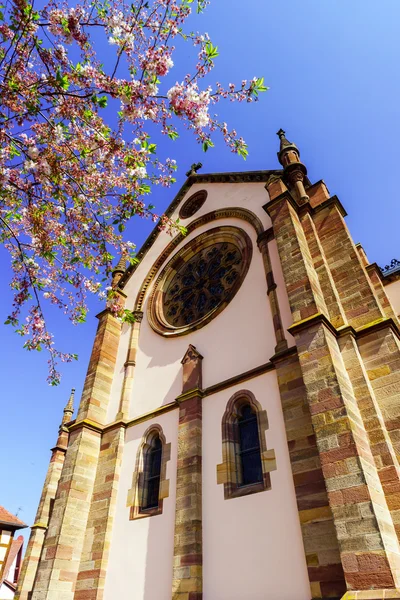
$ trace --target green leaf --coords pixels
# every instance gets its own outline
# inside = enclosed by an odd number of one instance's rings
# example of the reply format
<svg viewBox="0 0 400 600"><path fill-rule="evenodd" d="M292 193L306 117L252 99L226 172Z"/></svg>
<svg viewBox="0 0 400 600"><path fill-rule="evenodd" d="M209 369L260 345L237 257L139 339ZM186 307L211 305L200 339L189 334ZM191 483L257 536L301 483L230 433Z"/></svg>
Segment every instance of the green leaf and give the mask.
<svg viewBox="0 0 400 600"><path fill-rule="evenodd" d="M16 156L20 156L21 154L19 150L16 145L12 142L11 141L10 148L10 157L13 158Z"/></svg>
<svg viewBox="0 0 400 600"><path fill-rule="evenodd" d="M210 140L208 139L203 142L202 147L204 152L207 152L209 147L214 147L214 143Z"/></svg>
<svg viewBox="0 0 400 600"><path fill-rule="evenodd" d="M176 131L171 128L169 128L167 132L168 137L174 141L175 140L179 137L179 135Z"/></svg>
<svg viewBox="0 0 400 600"><path fill-rule="evenodd" d="M246 160L248 155L248 151L247 144L238 144L237 147L237 152L240 157L241 155L243 159Z"/></svg>
<svg viewBox="0 0 400 600"><path fill-rule="evenodd" d="M64 74L62 76L61 71L59 67L58 68L56 74L56 80L57 82L63 90L67 91L69 87L69 82L68 75Z"/></svg>
<svg viewBox="0 0 400 600"><path fill-rule="evenodd" d="M256 81L252 90L252 92L254 96L258 96L258 93L267 91L269 89L268 87L264 85L264 78L258 78Z"/></svg>
<svg viewBox="0 0 400 600"><path fill-rule="evenodd" d="M105 108L107 105L108 101L107 96L104 95L99 98L98 99L98 104L100 108Z"/></svg>
<svg viewBox="0 0 400 600"><path fill-rule="evenodd" d="M205 47L207 58L210 61L215 58L219 56L218 47L213 45L210 41L208 41Z"/></svg>

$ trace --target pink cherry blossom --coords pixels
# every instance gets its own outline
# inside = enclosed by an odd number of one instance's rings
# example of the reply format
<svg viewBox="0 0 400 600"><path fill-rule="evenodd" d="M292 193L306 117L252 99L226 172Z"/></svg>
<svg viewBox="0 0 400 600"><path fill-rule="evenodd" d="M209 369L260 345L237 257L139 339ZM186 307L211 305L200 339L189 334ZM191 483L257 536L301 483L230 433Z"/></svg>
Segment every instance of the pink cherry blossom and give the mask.
<svg viewBox="0 0 400 600"><path fill-rule="evenodd" d="M75 324L84 321L87 313L87 294L106 298L111 311L122 320L132 318L113 289L103 288L119 255L123 254L130 263L135 262L135 244L123 236L126 224L134 216L151 219L169 234L179 226L164 215L158 216L146 201L154 185L170 186L173 182L176 165L174 159L159 160L156 147L145 130L148 123L157 124L164 135L176 139L176 121L181 120L206 150L213 145L212 136L219 131L229 148L245 157L248 149L243 139L211 113L211 107L221 100L254 101L265 88L261 79L242 80L238 87L231 83L225 88L219 83L212 87L204 85L204 78L212 69L219 52L207 35L188 31L185 23L193 9L205 10L207 0L134 0L128 3L112 0L105 3L80 0L72 7L67 1L52 0L39 12L28 0L13 0L7 3L0 18L0 240L9 251L13 273L11 287L14 293L13 305L7 320L25 340L27 350L45 349L49 352L50 384L59 383L56 361L71 361L76 355L58 352L46 324L46 306L50 303L60 308ZM192 73L172 87L163 80L173 70L175 45L179 39L197 47L198 57ZM114 114L109 124L110 111L105 110L106 104L116 100L120 106L117 123ZM113 56L112 66L107 71L100 60L105 46Z"/></svg>

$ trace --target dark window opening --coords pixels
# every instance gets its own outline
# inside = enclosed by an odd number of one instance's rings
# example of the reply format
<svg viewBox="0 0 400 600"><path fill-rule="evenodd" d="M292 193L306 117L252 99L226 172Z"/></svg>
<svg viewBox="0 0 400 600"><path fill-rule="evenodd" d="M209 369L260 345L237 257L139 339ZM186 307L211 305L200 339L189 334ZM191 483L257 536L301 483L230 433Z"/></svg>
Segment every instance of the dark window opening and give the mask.
<svg viewBox="0 0 400 600"><path fill-rule="evenodd" d="M257 415L253 411L250 405L246 404L241 408L238 420L238 437L239 447L238 452L239 466L241 477L239 477L239 486L244 486L262 482L263 478Z"/></svg>
<svg viewBox="0 0 400 600"><path fill-rule="evenodd" d="M142 503L141 510L147 510L159 507L159 495L161 471L162 443L159 437L157 436L151 440L150 445L145 455L144 474L144 481Z"/></svg>

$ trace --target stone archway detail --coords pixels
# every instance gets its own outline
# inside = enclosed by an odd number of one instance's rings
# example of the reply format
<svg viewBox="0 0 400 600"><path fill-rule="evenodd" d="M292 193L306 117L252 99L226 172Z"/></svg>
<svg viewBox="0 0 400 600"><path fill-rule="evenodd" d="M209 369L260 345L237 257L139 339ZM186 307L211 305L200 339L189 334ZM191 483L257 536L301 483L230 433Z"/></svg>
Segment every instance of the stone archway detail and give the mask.
<svg viewBox="0 0 400 600"><path fill-rule="evenodd" d="M238 207L231 207L212 211L192 221L186 228L188 234L200 227L216 220L228 218L235 218L243 220L249 223L255 230L258 236L264 231L264 227L260 219L254 213L247 209ZM171 241L156 260L146 276L138 292L133 310L143 310L144 300L149 287L154 280L157 274L164 263L172 253L186 237L183 233L178 233Z"/></svg>

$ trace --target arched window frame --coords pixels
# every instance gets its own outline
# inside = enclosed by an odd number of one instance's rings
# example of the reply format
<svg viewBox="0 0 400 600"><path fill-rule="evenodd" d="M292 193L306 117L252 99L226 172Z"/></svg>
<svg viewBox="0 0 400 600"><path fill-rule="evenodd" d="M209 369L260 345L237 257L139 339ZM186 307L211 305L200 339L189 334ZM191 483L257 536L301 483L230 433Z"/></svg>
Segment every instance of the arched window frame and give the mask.
<svg viewBox="0 0 400 600"><path fill-rule="evenodd" d="M162 513L163 507L163 500L169 496L169 480L166 479L166 473L167 463L170 459L171 451L171 444L167 442L160 425L151 425L144 434L140 445L137 452L135 468L132 480L132 486L128 493L127 506L130 507L130 520L158 515ZM148 477L146 472L149 462L147 458L153 447L152 442L157 435L161 442L161 456L160 481L158 501L158 505L148 508L144 506L147 490Z"/></svg>
<svg viewBox="0 0 400 600"><path fill-rule="evenodd" d="M225 499L235 498L271 489L271 483L270 472L277 469L274 449L267 450L266 433L268 426L267 412L263 409L250 390L240 390L233 395L228 402L222 421L222 450L223 462L217 466L217 483L224 485L224 495ZM249 405L257 417L262 473L262 481L245 485L241 482L241 466L238 457L240 451L238 422L241 414L241 410L244 405Z"/></svg>

